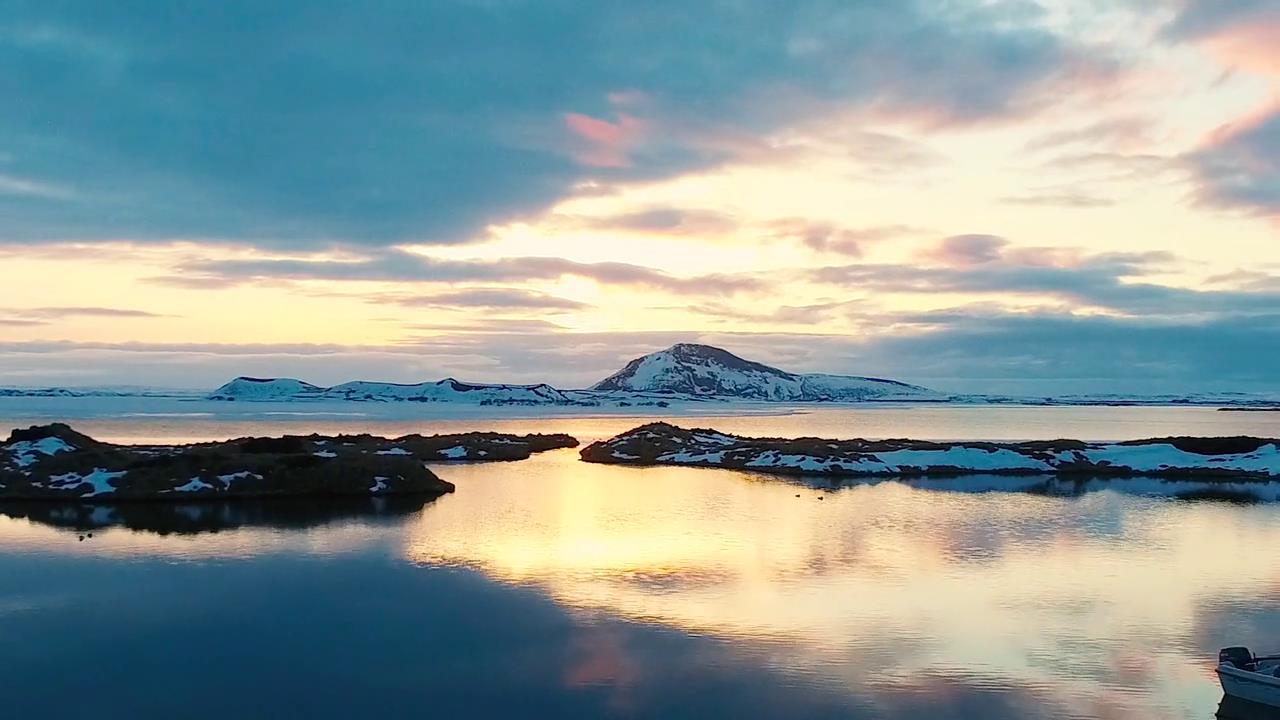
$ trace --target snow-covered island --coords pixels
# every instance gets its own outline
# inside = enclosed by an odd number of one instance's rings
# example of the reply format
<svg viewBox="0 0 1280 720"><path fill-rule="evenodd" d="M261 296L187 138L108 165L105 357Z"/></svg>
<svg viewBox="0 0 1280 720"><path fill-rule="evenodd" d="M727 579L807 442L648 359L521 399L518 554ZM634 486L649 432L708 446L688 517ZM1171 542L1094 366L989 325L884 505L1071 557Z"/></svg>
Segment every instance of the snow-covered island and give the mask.
<svg viewBox="0 0 1280 720"><path fill-rule="evenodd" d="M1215 438L1176 437L1109 443L1064 440L1011 443L969 442L939 443L914 440L849 440L754 438L736 436L705 429L686 429L665 423L651 423L582 449L581 458L589 462L638 465L675 465L730 468L774 473L833 476L1022 475L1069 475L1111 477L1211 478L1265 480L1280 480L1280 440L1247 437Z"/></svg>
<svg viewBox="0 0 1280 720"><path fill-rule="evenodd" d="M222 442L167 446L117 445L98 441L59 423L14 430L0 449L0 499L179 500L285 496L368 496L402 494L440 495L455 488L425 467L423 462L520 460L547 449L575 447L578 441L567 435L519 435L479 433L428 436L412 435L389 439L370 435L290 436L275 438L242 438Z"/></svg>

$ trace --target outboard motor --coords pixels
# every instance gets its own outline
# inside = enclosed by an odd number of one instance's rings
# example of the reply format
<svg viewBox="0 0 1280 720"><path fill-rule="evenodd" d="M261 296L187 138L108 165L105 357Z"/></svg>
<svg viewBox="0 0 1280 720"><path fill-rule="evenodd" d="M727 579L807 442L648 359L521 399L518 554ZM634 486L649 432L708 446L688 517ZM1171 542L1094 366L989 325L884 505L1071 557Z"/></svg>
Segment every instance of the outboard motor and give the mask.
<svg viewBox="0 0 1280 720"><path fill-rule="evenodd" d="M1220 650L1219 655L1219 664L1229 664L1239 669L1246 670L1253 670L1254 660L1253 655L1249 649L1245 647L1229 647Z"/></svg>

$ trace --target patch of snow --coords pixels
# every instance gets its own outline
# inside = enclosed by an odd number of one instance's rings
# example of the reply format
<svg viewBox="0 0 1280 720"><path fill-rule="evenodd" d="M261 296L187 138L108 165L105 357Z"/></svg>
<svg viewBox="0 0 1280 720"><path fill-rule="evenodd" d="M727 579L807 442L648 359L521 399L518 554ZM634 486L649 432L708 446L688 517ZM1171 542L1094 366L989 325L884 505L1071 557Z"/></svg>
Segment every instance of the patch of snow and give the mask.
<svg viewBox="0 0 1280 720"><path fill-rule="evenodd" d="M747 467L764 468L784 468L801 470L811 472L857 472L873 474L881 474L895 471L897 469L874 459L859 458L855 459L838 457L820 458L802 454L780 454L774 451L767 451L746 464Z"/></svg>
<svg viewBox="0 0 1280 720"><path fill-rule="evenodd" d="M405 456L413 454L401 447L393 447L387 449L376 451L376 454L381 455L388 455Z"/></svg>
<svg viewBox="0 0 1280 720"><path fill-rule="evenodd" d="M317 457L328 458L333 458L337 457L337 453L330 451L317 451L312 454Z"/></svg>
<svg viewBox="0 0 1280 720"><path fill-rule="evenodd" d="M1085 451L1084 455L1094 463L1108 463L1113 466L1128 468L1141 472L1175 469L1193 470L1197 469L1228 470L1262 473L1272 476L1280 476L1280 450L1275 443L1263 445L1253 452L1236 454L1206 455L1186 452L1166 443L1153 443L1134 445L1107 445Z"/></svg>
<svg viewBox="0 0 1280 720"><path fill-rule="evenodd" d="M680 463L700 463L704 462L715 463L724 461L725 451L707 452L701 452L681 451L674 453L667 453L662 455L657 458L658 461Z"/></svg>
<svg viewBox="0 0 1280 720"><path fill-rule="evenodd" d="M6 448L12 455L14 463L19 467L26 467L35 463L38 459L37 454L47 456L55 455L61 452L73 451L77 449L60 438L51 436L32 441L21 441L9 444Z"/></svg>
<svg viewBox="0 0 1280 720"><path fill-rule="evenodd" d="M376 476L374 479L374 483L370 488L370 492L376 493L384 491L388 489L388 477L380 476Z"/></svg>
<svg viewBox="0 0 1280 720"><path fill-rule="evenodd" d="M228 474L220 475L217 478L229 487L236 480L240 480L249 478L258 479L262 479L261 475L246 470Z"/></svg>
<svg viewBox="0 0 1280 720"><path fill-rule="evenodd" d="M1067 450L1065 451L1060 451L1052 454L1054 465L1072 464L1081 461L1077 451L1071 450Z"/></svg>
<svg viewBox="0 0 1280 720"><path fill-rule="evenodd" d="M109 482L125 476L127 471L110 472L100 468L96 468L87 475L82 475L74 472L50 477L47 486L52 489L71 489L87 484L91 486L88 492L82 492L80 497L89 497L115 493L116 487Z"/></svg>
<svg viewBox="0 0 1280 720"><path fill-rule="evenodd" d="M874 453L875 458L894 466L916 468L951 467L968 470L1040 470L1049 471L1054 468L1045 462L1008 449L999 449L992 451L980 448L956 446L941 450L904 450Z"/></svg>
<svg viewBox="0 0 1280 720"><path fill-rule="evenodd" d="M197 476L192 478L186 483L180 486L177 486L165 492L191 492L208 489L216 489L213 485L205 482Z"/></svg>
<svg viewBox="0 0 1280 720"><path fill-rule="evenodd" d="M459 446L449 448L438 451L440 454L449 459L462 459L467 457L468 453L467 447Z"/></svg>

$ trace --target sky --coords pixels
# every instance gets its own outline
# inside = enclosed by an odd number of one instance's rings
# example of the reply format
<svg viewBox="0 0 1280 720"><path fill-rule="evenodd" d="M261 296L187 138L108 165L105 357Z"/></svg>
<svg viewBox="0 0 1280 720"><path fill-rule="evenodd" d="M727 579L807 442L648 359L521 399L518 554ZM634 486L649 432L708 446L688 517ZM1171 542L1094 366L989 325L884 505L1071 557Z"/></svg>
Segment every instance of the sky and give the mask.
<svg viewBox="0 0 1280 720"><path fill-rule="evenodd" d="M650 2L541 0L117 2L0 0L0 385L213 387L235 375L294 376L325 385L358 378L410 382L443 378L585 386L639 355L679 342L706 342L785 369L885 376L960 393L1271 391L1280 389L1280 9L1276 0L656 0Z"/></svg>

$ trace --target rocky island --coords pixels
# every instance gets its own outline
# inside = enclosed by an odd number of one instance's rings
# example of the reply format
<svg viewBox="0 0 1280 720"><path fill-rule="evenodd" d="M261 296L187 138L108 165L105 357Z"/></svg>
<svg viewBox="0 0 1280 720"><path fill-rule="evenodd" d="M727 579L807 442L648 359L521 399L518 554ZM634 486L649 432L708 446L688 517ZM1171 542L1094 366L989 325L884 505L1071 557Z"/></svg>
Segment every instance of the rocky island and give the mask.
<svg viewBox="0 0 1280 720"><path fill-rule="evenodd" d="M194 500L254 497L436 495L454 491L454 486L425 467L423 462L520 460L540 451L577 446L577 440L567 435L514 435L494 433L470 433L432 436L412 435L389 439L371 435L289 436L274 438L242 438L219 442L178 445L117 445L98 441L61 423L14 430L0 449L0 500Z"/></svg>
<svg viewBox="0 0 1280 720"><path fill-rule="evenodd" d="M1108 477L1213 478L1255 480L1280 480L1280 440L1249 437L1209 438L1177 437L1106 443L1063 440L1010 443L972 442L931 442L915 440L848 440L757 438L741 437L706 429L686 429L665 423L651 423L582 449L581 458L589 462L638 465L677 465L730 468L784 474L844 476L1065 475Z"/></svg>

